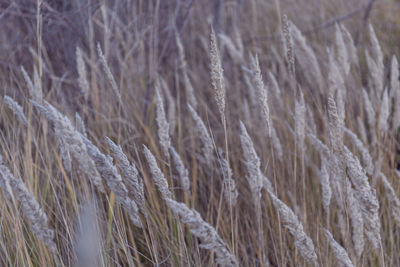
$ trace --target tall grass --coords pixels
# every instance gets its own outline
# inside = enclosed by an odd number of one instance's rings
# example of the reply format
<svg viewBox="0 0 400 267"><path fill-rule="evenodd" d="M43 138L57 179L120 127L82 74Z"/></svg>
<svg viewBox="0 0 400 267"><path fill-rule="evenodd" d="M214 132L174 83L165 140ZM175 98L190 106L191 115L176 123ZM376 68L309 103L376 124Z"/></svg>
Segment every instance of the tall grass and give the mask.
<svg viewBox="0 0 400 267"><path fill-rule="evenodd" d="M302 0L295 3L259 1L86 1L32 1L18 0L8 5L0 3L0 33L3 48L0 52L1 63L0 138L0 266L350 266L400 266L400 240L399 161L400 91L398 57L399 49L394 32L384 30L381 20L391 26L398 24L387 8L399 11L400 6L395 2L375 3L367 15L368 1L347 2L317 1L312 5Z"/></svg>

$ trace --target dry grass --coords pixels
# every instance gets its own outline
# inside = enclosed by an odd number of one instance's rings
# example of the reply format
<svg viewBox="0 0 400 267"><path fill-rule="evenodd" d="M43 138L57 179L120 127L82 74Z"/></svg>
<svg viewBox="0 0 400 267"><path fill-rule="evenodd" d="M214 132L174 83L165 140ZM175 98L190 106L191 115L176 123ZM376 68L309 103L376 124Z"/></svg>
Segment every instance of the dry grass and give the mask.
<svg viewBox="0 0 400 267"><path fill-rule="evenodd" d="M363 21L368 1L294 1L157 1L36 1L19 0L0 4L1 72L0 129L0 266L302 266L400 266L400 239L399 163L400 90L398 58L400 40L395 34L400 5L389 0L374 3L367 20Z"/></svg>

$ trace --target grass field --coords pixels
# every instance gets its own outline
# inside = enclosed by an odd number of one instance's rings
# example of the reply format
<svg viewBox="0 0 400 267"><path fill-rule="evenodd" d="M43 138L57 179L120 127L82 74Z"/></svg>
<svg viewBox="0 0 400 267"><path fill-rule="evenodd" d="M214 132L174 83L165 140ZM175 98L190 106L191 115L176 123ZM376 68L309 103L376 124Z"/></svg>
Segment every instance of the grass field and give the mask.
<svg viewBox="0 0 400 267"><path fill-rule="evenodd" d="M0 156L0 266L71 266L84 267L107 266L400 266L400 137L400 88L398 59L400 51L400 2L388 0L330 1L191 0L105 1L16 0L0 2Z"/></svg>

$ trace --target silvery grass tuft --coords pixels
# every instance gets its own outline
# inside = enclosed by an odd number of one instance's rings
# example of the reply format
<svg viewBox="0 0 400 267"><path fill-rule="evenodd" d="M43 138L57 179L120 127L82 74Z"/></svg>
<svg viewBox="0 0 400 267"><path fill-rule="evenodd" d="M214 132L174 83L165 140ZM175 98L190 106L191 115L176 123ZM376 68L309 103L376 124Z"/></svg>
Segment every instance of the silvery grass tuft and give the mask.
<svg viewBox="0 0 400 267"><path fill-rule="evenodd" d="M349 74L350 68L350 59L349 52L346 46L344 39L343 32L340 25L336 23L335 26L335 38L336 50L337 60L340 66L344 77L345 77Z"/></svg>
<svg viewBox="0 0 400 267"><path fill-rule="evenodd" d="M160 169L157 164L156 159L149 149L144 145L143 144L144 153L154 182L161 194L164 200L173 198L172 197L172 193L169 189L168 183L163 173Z"/></svg>
<svg viewBox="0 0 400 267"><path fill-rule="evenodd" d="M310 84L315 85L317 89L323 88L323 83L321 71L319 65L318 61L312 48L307 43L306 39L298 28L292 23L291 28L292 37L294 41L294 54L300 67L304 72L306 74L306 78Z"/></svg>
<svg viewBox="0 0 400 267"><path fill-rule="evenodd" d="M167 103L167 121L169 124L169 132L170 136L174 136L177 121L176 108L174 97L171 92L167 83L164 79L160 78L160 82L161 86L162 87L166 97Z"/></svg>
<svg viewBox="0 0 400 267"><path fill-rule="evenodd" d="M130 198L128 190L123 182L122 178L118 172L116 167L113 163L112 158L103 154L90 140L82 136L83 141L86 146L89 155L92 159L96 165L97 169L103 178L105 179L108 186L115 195L117 202L121 204L127 212L131 220L134 225L140 228L142 227L142 225L138 211L138 207L135 201Z"/></svg>
<svg viewBox="0 0 400 267"><path fill-rule="evenodd" d="M171 145L170 150L172 157L172 159L179 176L180 183L183 189L186 193L190 194L190 187L189 172L184 165L182 160L180 156L176 150Z"/></svg>
<svg viewBox="0 0 400 267"><path fill-rule="evenodd" d="M210 50L209 54L210 58L210 68L212 85L214 89L215 98L221 118L225 118L225 99L226 95L222 64L221 63L221 59L216 38L213 27L211 29L210 40Z"/></svg>
<svg viewBox="0 0 400 267"><path fill-rule="evenodd" d="M386 194L390 204L390 208L392 213L392 215L397 225L400 226L400 201L397 196L395 191L391 184L385 175L381 172L380 171L380 176L383 184L387 193Z"/></svg>
<svg viewBox="0 0 400 267"><path fill-rule="evenodd" d="M30 97L35 101L39 103L41 103L41 102L43 98L43 94L40 81L39 75L38 75L36 67L34 67L34 79L33 83L32 80L27 73L23 67L21 65L21 71L24 77L26 84L27 82Z"/></svg>
<svg viewBox="0 0 400 267"><path fill-rule="evenodd" d="M370 128L371 135L373 139L373 141L375 141L376 135L375 131L376 127L376 113L372 104L368 93L364 87L363 90L363 95L364 107L366 112L368 125Z"/></svg>
<svg viewBox="0 0 400 267"><path fill-rule="evenodd" d="M22 179L14 177L7 166L4 165L3 160L0 154L0 174L2 177L2 181L1 185L3 189L3 193L6 189L8 197L12 194L20 203L21 207L22 213L27 217L30 223L30 228L33 234L43 242L53 253L57 252L56 244L54 242L54 231L47 226L48 220L47 216L41 208L39 204L36 200L34 196L27 188Z"/></svg>
<svg viewBox="0 0 400 267"><path fill-rule="evenodd" d="M194 93L194 89L187 72L187 69L188 65L186 61L184 48L182 43L178 32L175 32L175 38L178 49L180 64L181 62L180 67L182 71L184 85L185 87L186 97L188 102L195 108L197 107L197 101Z"/></svg>
<svg viewBox="0 0 400 267"><path fill-rule="evenodd" d="M331 199L332 193L332 191L330 185L330 176L328 168L329 163L328 162L327 158L323 156L322 152L321 154L321 168L319 174L319 178L321 183L322 195L322 202L324 210L328 213L329 213L329 207Z"/></svg>
<svg viewBox="0 0 400 267"><path fill-rule="evenodd" d="M167 204L174 214L178 216L182 222L190 228L190 232L195 236L199 238L201 242L200 247L211 251L216 254L216 263L221 266L239 266L238 262L234 255L230 252L228 246L218 234L215 229L211 225L204 221L199 213L192 209L189 209L185 204L177 202L169 198L165 199Z"/></svg>
<svg viewBox="0 0 400 267"><path fill-rule="evenodd" d="M378 97L379 97L384 89L384 68L383 55L381 47L377 38L374 30L371 24L369 24L369 30L370 38L372 46L371 52L372 54L372 58L370 57L368 53L367 54L366 59L367 57L367 62L368 68L373 80L374 90L376 93Z"/></svg>
<svg viewBox="0 0 400 267"><path fill-rule="evenodd" d="M361 209L366 232L368 238L371 243L375 249L378 249L381 243L381 237L380 232L381 224L379 216L379 203L376 197L375 189L372 189L369 183L368 178L364 172L362 168L358 159L344 146L344 156L347 168L347 173L350 178L353 185L354 185L355 195L360 204Z"/></svg>
<svg viewBox="0 0 400 267"><path fill-rule="evenodd" d="M106 75L106 77L111 86L112 89L119 100L121 100L120 89L119 91L118 86L113 75L101 48L100 43L97 43L97 52Z"/></svg>
<svg viewBox="0 0 400 267"><path fill-rule="evenodd" d="M292 30L292 25L291 21L289 21L286 14L284 14L283 17L283 40L284 48L286 59L288 65L289 73L293 76L295 73L295 59L293 47L294 47L293 41Z"/></svg>
<svg viewBox="0 0 400 267"><path fill-rule="evenodd" d="M236 206L238 196L238 192L235 181L232 176L232 170L224 157L221 149L218 150L220 156L219 158L222 169L223 179L223 184L225 201L233 206Z"/></svg>
<svg viewBox="0 0 400 267"><path fill-rule="evenodd" d="M392 119L393 128L396 129L400 126L400 91L399 72L399 68L397 59L395 55L393 55L391 66L390 83L390 98L393 99L394 106L393 111L393 121Z"/></svg>
<svg viewBox="0 0 400 267"><path fill-rule="evenodd" d="M368 149L357 136L357 135L350 130L348 128L344 127L344 132L350 139L354 145L361 154L361 156L365 170L370 176L371 174L372 176L374 167L371 156L368 150Z"/></svg>
<svg viewBox="0 0 400 267"><path fill-rule="evenodd" d="M388 89L385 89L383 93L381 102L380 106L379 121L378 128L380 132L381 130L381 134L383 134L387 131L388 127L388 120L390 113L389 98L388 93Z"/></svg>
<svg viewBox="0 0 400 267"><path fill-rule="evenodd" d="M315 149L326 157L329 158L331 153L330 150L327 145L326 145L317 137L313 134L312 133L308 133L308 138Z"/></svg>
<svg viewBox="0 0 400 267"><path fill-rule="evenodd" d="M345 106L346 90L344 81L343 76L336 61L333 56L333 53L328 50L329 58L329 73L328 78L329 94L333 96L335 96L336 94L337 110L340 121L344 122L345 118Z"/></svg>
<svg viewBox="0 0 400 267"><path fill-rule="evenodd" d="M359 201L356 197L356 191L351 187L350 183L346 177L347 190L347 194L348 212L350 220L351 228L351 237L353 244L354 250L356 253L357 257L361 257L362 253L364 250L365 243L364 236L364 223L361 209Z"/></svg>
<svg viewBox="0 0 400 267"><path fill-rule="evenodd" d="M242 122L240 122L241 133L240 137L243 154L248 174L246 177L248 181L253 197L257 205L260 201L261 195L261 190L263 186L264 181L263 180L263 175L260 168L261 164L260 160L254 148L253 143L250 137L247 132L246 128Z"/></svg>
<svg viewBox="0 0 400 267"><path fill-rule="evenodd" d="M190 104L188 104L188 108L195 123L196 129L198 133L203 146L202 150L203 150L204 157L207 162L210 163L213 155L214 146L213 145L213 141L211 138L206 126L200 117L194 109Z"/></svg>
<svg viewBox="0 0 400 267"><path fill-rule="evenodd" d="M328 108L329 128L329 132L331 143L332 149L335 154L340 155L342 150L343 150L343 127L344 123L342 119L344 117L340 117L338 113L337 107L332 95L328 97Z"/></svg>
<svg viewBox="0 0 400 267"><path fill-rule="evenodd" d="M25 115L24 116L23 108L14 100L10 97L9 96L5 96L4 99L5 102L8 106L13 112L19 121L25 125L26 126L28 126L28 121Z"/></svg>
<svg viewBox="0 0 400 267"><path fill-rule="evenodd" d="M268 136L270 137L271 135L271 121L269 108L268 101L268 93L265 87L262 76L258 58L257 54L256 56L251 58L253 77L254 82L256 87L259 104L263 118L266 124Z"/></svg>
<svg viewBox="0 0 400 267"><path fill-rule="evenodd" d="M310 105L306 105L307 115L307 122L306 129L309 129L307 130L312 132L310 133L316 134L317 132L317 126L314 119L314 115L311 109Z"/></svg>
<svg viewBox="0 0 400 267"><path fill-rule="evenodd" d="M336 241L333 237L331 233L327 230L325 228L325 235L328 240L331 247L335 255L338 262L341 267L352 267L354 266L349 257L345 249L338 243Z"/></svg>
<svg viewBox="0 0 400 267"><path fill-rule="evenodd" d="M164 154L165 158L169 158L169 148L171 145L171 141L169 133L169 129L170 125L167 121L165 112L164 107L163 101L158 88L156 86L156 119L158 130L158 134L160 145Z"/></svg>
<svg viewBox="0 0 400 267"><path fill-rule="evenodd" d="M361 116L357 116L356 122L358 129L358 131L360 135L361 140L365 143L367 143L368 138L367 137L367 132L363 119L362 120Z"/></svg>
<svg viewBox="0 0 400 267"><path fill-rule="evenodd" d="M127 186L127 189L132 193L134 200L138 206L141 212L145 215L147 215L145 204L145 198L144 193L143 182L136 167L134 163L130 163L127 157L120 146L117 146L110 138L106 137L106 141L107 141L109 145L114 158L116 161L118 166L122 173L123 180Z"/></svg>
<svg viewBox="0 0 400 267"><path fill-rule="evenodd" d="M82 135L76 130L71 122L67 117L62 114L54 107L46 101L44 101L42 106L34 101L33 103L38 109L47 119L53 123L54 127L55 134L57 138L60 142L63 152L62 157L66 152L68 156L72 156L76 161L78 165L80 171L86 174L91 182L97 187L99 191L104 191L103 184L99 172L97 171L95 163L93 161L88 155L86 147L82 139Z"/></svg>
<svg viewBox="0 0 400 267"><path fill-rule="evenodd" d="M225 34L221 33L222 34L218 34L218 36L221 42L223 47L225 46L227 49L230 55L236 63L242 63L244 62L243 53L243 47L237 46L230 37Z"/></svg>
<svg viewBox="0 0 400 267"><path fill-rule="evenodd" d="M87 72L86 67L81 49L77 46L76 49L76 59L77 69L79 77L78 81L80 88L82 91L84 98L87 102L89 94L89 84L87 78Z"/></svg>
<svg viewBox="0 0 400 267"><path fill-rule="evenodd" d="M282 161L283 159L283 151L281 143L277 133L274 127L274 125L271 120L271 138L272 144L274 148L277 155L278 160Z"/></svg>
<svg viewBox="0 0 400 267"><path fill-rule="evenodd" d="M277 210L279 214L281 219L284 223L285 227L289 230L290 234L295 238L294 244L297 249L302 257L309 263L315 266L319 266L315 249L313 242L307 235L304 231L302 224L292 210L284 203L271 191L267 190L272 200L274 206Z"/></svg>
<svg viewBox="0 0 400 267"><path fill-rule="evenodd" d="M357 49L354 43L352 36L346 27L342 24L340 24L340 29L341 29L344 42L348 51L349 61L349 63L354 64L358 66L359 65L358 60L358 54Z"/></svg>
<svg viewBox="0 0 400 267"><path fill-rule="evenodd" d="M295 129L297 145L299 147L300 153L304 152L305 133L306 127L306 120L305 122L306 116L306 108L303 94L300 88L299 90L298 97L295 102Z"/></svg>
<svg viewBox="0 0 400 267"><path fill-rule="evenodd" d="M283 110L284 108L283 98L281 90L277 80L274 74L270 71L268 73L269 80L270 82L268 88L273 92L275 96L275 100L277 101L279 109Z"/></svg>
<svg viewBox="0 0 400 267"><path fill-rule="evenodd" d="M87 137L86 128L83 120L78 113L75 113L75 122L76 126L75 127L77 131L85 137Z"/></svg>

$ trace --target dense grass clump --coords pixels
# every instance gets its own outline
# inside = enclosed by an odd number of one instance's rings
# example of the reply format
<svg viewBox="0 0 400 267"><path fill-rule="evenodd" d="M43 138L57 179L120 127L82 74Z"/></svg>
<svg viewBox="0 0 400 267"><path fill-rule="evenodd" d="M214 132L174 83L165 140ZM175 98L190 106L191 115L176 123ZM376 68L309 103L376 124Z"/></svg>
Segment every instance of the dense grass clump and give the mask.
<svg viewBox="0 0 400 267"><path fill-rule="evenodd" d="M0 266L7 266L371 266L400 266L400 239L399 160L400 92L397 37L394 29L399 23L392 15L400 11L400 5L394 2L356 1L323 1L290 3L285 1L142 1L17 1L0 5L1 71L0 128Z"/></svg>

